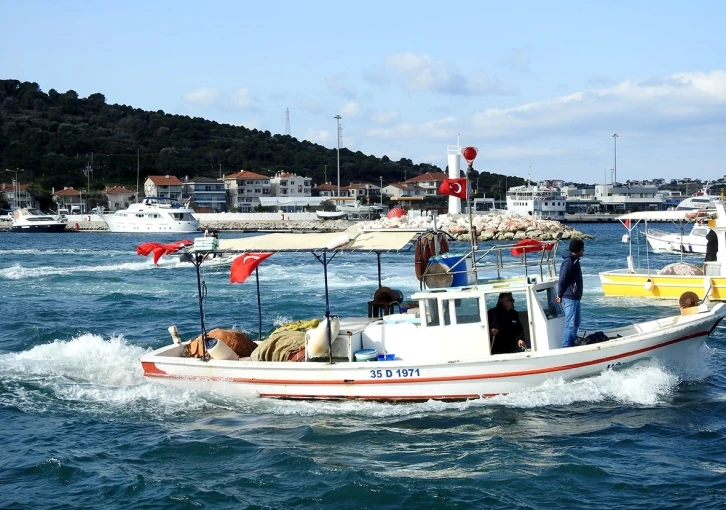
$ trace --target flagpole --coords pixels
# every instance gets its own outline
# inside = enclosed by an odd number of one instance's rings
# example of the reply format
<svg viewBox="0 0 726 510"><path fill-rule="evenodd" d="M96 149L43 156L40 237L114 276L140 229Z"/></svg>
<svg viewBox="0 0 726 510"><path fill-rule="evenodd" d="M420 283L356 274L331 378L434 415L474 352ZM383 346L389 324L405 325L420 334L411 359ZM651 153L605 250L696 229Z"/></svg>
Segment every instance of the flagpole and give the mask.
<svg viewBox="0 0 726 510"><path fill-rule="evenodd" d="M470 183L470 179L467 179L467 205L469 212L469 220L472 251L472 267L474 276L475 284L478 284L478 278L476 262L476 254L478 247L476 228L473 223L473 218L471 201L470 190L471 188ZM470 163L468 175L470 175L473 170L473 165Z"/></svg>
<svg viewBox="0 0 726 510"><path fill-rule="evenodd" d="M261 303L260 290L259 275L258 271L258 267L255 267L256 282L257 290L258 312L258 341L262 341L262 335L261 337L262 327Z"/></svg>
<svg viewBox="0 0 726 510"><path fill-rule="evenodd" d="M478 243L476 229L473 223L473 219L470 192L470 178L473 172L473 163L478 153L478 149L476 147L468 146L460 150L466 160L468 165L467 178L467 204L469 211L469 220L472 251L472 268L476 285L478 283L478 279L476 254L478 247Z"/></svg>

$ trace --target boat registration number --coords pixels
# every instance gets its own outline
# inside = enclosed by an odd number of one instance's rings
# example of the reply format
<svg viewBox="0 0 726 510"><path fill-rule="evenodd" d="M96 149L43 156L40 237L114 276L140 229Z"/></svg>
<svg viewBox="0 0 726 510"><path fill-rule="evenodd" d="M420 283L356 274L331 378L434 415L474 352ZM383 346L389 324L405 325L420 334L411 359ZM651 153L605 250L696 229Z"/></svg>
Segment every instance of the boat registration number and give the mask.
<svg viewBox="0 0 726 510"><path fill-rule="evenodd" d="M371 378L375 379L384 378L393 378L391 377L405 378L420 377L420 372L418 368L404 368L402 369L378 369L370 370Z"/></svg>

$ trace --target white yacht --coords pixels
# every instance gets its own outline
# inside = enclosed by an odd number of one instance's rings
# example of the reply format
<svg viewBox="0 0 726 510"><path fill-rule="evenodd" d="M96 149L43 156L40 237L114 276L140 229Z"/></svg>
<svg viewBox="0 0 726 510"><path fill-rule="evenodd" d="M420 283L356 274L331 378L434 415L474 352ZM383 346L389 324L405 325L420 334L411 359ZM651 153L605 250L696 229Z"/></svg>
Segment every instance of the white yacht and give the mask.
<svg viewBox="0 0 726 510"><path fill-rule="evenodd" d="M530 184L509 188L506 196L507 210L518 214L525 217L532 217L536 219L564 221L567 208L566 205L566 193L558 187L550 185L545 182L534 185Z"/></svg>
<svg viewBox="0 0 726 510"><path fill-rule="evenodd" d="M658 252L689 253L705 254L708 241L706 237L710 229L707 223L695 223L692 228L689 234L675 233L666 232L656 229L649 229L645 231L646 238L653 251Z"/></svg>
<svg viewBox="0 0 726 510"><path fill-rule="evenodd" d="M676 208L676 210L708 210L706 209L716 210L715 202L724 199L719 195L713 195L709 193L709 183L705 183L707 184L698 192L680 202Z"/></svg>
<svg viewBox="0 0 726 510"><path fill-rule="evenodd" d="M35 208L23 208L15 210L12 214L12 224L10 230L12 232L62 232L66 229L67 221L64 217L56 217L46 214Z"/></svg>
<svg viewBox="0 0 726 510"><path fill-rule="evenodd" d="M145 197L141 202L131 204L127 209L117 211L112 214L104 214L100 215L111 232L162 232L185 233L196 232L199 228L199 220L194 217L193 210L186 205L182 205L178 201L165 197Z"/></svg>

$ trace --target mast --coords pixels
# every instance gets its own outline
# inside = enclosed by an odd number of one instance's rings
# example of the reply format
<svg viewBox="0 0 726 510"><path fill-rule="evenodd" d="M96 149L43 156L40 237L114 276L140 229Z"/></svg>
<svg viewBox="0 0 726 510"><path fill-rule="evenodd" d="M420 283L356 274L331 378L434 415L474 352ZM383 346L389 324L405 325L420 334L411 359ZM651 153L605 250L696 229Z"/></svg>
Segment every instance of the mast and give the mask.
<svg viewBox="0 0 726 510"><path fill-rule="evenodd" d="M140 149L141 148L137 147L137 174L136 195L136 201L138 204L139 200L139 184L140 164Z"/></svg>

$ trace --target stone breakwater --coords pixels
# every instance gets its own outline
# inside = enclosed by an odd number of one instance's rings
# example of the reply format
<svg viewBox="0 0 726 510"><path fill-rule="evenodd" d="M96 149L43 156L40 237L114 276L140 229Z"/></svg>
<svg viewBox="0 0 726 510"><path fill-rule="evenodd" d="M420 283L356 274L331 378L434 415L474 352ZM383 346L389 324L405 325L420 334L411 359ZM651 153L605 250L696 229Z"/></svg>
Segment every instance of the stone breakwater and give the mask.
<svg viewBox="0 0 726 510"><path fill-rule="evenodd" d="M411 218L405 216L401 218L383 218L372 221L327 220L299 221L282 220L278 221L210 221L200 222L200 229L205 229L249 231L266 231L337 232L344 231L354 233L361 230L373 228L400 228L429 229L434 227L434 218L426 216ZM549 220L535 220L508 213L494 213L487 215L474 215L472 221L479 241L505 241L531 238L540 240L567 239L592 239L591 235L583 233L561 222ZM469 241L471 237L468 215L441 215L436 218L436 227L460 241Z"/></svg>
<svg viewBox="0 0 726 510"><path fill-rule="evenodd" d="M429 229L434 227L433 217L424 216L412 218L405 216L401 218L383 218L372 221L322 220L300 221L295 220L251 221L210 220L200 222L200 230L237 231L251 232L260 231L321 232L356 232L364 229L377 228L402 228ZM529 219L511 213L495 213L487 215L473 215L473 224L479 241L515 241L525 238L531 238L540 240L565 239L591 239L592 237L558 221ZM467 241L471 239L468 215L441 215L436 218L436 227L460 241ZM69 222L66 229L72 231L104 231L108 230L104 222L94 221ZM10 221L0 221L0 231L9 229Z"/></svg>

